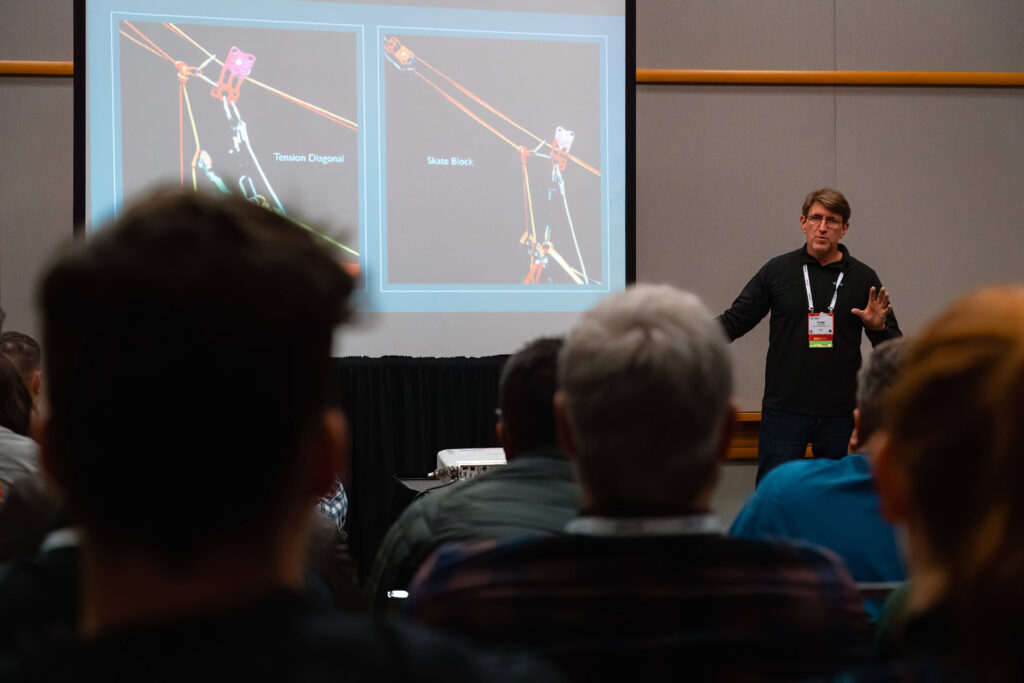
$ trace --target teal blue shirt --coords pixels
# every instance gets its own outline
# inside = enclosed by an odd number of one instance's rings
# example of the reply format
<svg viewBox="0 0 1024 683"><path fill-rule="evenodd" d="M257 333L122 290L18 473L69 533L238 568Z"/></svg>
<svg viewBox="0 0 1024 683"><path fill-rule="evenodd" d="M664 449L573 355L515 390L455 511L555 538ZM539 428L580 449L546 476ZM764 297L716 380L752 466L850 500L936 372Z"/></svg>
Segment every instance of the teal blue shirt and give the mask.
<svg viewBox="0 0 1024 683"><path fill-rule="evenodd" d="M870 464L863 454L853 454L839 460L811 459L788 462L770 471L759 484L730 528L730 535L745 538L777 538L798 539L828 548L840 556L856 582L890 582L906 580L906 571L901 559L893 529L882 517L879 500L872 480ZM873 600L865 606L872 618L877 615L878 607Z"/></svg>

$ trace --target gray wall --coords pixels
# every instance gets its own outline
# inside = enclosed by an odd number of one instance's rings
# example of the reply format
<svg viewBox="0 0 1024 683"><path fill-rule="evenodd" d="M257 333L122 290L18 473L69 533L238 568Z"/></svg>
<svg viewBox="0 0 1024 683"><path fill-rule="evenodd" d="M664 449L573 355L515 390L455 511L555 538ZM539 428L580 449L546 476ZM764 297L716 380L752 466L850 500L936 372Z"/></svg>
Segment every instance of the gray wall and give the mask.
<svg viewBox="0 0 1024 683"><path fill-rule="evenodd" d="M38 335L38 325L33 304L34 280L54 249L72 235L73 130L72 82L70 78L22 78L0 77L0 252L0 304L8 314L4 328ZM72 0L0 0L0 60L70 61L73 56Z"/></svg>
<svg viewBox="0 0 1024 683"><path fill-rule="evenodd" d="M1024 231L1015 225L1024 188L1024 94L1023 90L640 85L637 94L637 273L642 281L667 281L699 292L713 309L724 309L766 258L801 245L798 218L801 201L808 190L832 184L848 195L854 211L846 242L853 253L875 267L890 290L904 330L911 331L963 289L992 281L1021 279L1016 263L1024 252ZM637 66L655 68L1024 71L1024 4L1017 0L684 0L637 0ZM72 216L71 80L0 78L0 303L8 312L7 328L39 332L31 298L32 282L56 244L70 237ZM72 55L71 0L2 0L0 59L70 60ZM739 366L738 387L741 409L758 410L768 325L763 324L732 347Z"/></svg>
<svg viewBox="0 0 1024 683"><path fill-rule="evenodd" d="M809 190L832 185L846 193L854 210L846 242L852 253L874 267L890 291L903 330L911 332L964 289L996 281L1020 281L1024 231L1017 226L1024 180L1024 90L640 85L637 94L637 270L640 280L665 281L699 292L714 311L724 309L767 258L801 245L798 218L803 197ZM1024 72L1024 4L1017 0L898 0L638 0L637 65L642 68L796 69L966 71ZM732 346L738 366L738 398L741 409L759 411L768 323L764 323Z"/></svg>

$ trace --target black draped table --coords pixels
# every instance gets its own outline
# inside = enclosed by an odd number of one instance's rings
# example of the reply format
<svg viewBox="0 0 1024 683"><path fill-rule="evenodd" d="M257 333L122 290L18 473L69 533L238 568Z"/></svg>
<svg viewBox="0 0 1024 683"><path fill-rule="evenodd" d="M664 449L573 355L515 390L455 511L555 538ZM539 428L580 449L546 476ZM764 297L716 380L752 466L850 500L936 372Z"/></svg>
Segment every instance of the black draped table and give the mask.
<svg viewBox="0 0 1024 683"><path fill-rule="evenodd" d="M331 359L331 401L346 411L352 436L351 475L348 483L350 548L358 564L361 577L365 578L373 557L387 529L401 511L395 496L394 477L417 477L435 469L437 452L446 448L488 447L497 445L495 429L499 374L507 355L476 358L353 357Z"/></svg>

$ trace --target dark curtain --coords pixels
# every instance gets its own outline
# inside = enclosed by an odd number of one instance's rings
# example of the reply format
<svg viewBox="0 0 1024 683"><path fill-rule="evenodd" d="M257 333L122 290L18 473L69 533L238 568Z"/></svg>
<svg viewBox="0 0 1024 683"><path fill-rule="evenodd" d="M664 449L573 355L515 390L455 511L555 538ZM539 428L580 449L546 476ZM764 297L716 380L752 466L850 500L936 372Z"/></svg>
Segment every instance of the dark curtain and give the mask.
<svg viewBox="0 0 1024 683"><path fill-rule="evenodd" d="M457 358L365 357L332 359L331 389L333 402L344 409L348 417L352 436L351 475L348 485L350 548L357 562L361 579L365 577L382 538L401 510L396 508L395 477L420 477L436 468L436 453L442 449L496 446L495 425L500 370L507 356L491 356L479 358Z"/></svg>

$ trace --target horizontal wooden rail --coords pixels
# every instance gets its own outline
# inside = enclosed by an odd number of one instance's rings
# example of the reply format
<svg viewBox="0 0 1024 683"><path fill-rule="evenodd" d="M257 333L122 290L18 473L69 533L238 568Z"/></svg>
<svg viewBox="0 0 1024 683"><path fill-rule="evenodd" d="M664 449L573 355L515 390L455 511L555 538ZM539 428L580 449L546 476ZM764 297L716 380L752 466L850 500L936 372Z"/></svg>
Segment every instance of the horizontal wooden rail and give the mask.
<svg viewBox="0 0 1024 683"><path fill-rule="evenodd" d="M54 61L18 61L0 60L0 75L7 76L60 76L64 77L73 75L73 63L69 61L64 62Z"/></svg>
<svg viewBox="0 0 1024 683"><path fill-rule="evenodd" d="M745 85L833 85L856 86L942 86L975 87L1024 87L1024 73L974 72L867 71L803 71L781 70L713 70L663 69L637 69L636 78L638 83Z"/></svg>
<svg viewBox="0 0 1024 683"><path fill-rule="evenodd" d="M857 86L939 86L978 87L1024 87L1024 73L974 72L867 71L728 70L679 69L636 69L637 83L698 84L721 85L733 84L760 85L834 85ZM13 76L73 76L73 63L65 61L20 61L0 60L0 75Z"/></svg>

